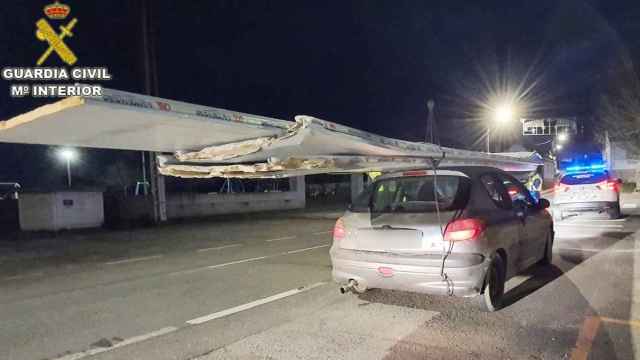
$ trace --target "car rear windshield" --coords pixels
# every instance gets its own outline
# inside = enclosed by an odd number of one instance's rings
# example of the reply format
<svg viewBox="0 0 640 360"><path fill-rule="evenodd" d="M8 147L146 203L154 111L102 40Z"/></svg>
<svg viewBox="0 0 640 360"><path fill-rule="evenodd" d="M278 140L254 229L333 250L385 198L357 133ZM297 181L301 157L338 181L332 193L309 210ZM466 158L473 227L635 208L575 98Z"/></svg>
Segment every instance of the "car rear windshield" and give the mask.
<svg viewBox="0 0 640 360"><path fill-rule="evenodd" d="M566 185L574 185L593 184L598 183L604 181L608 179L608 174L604 173L582 173L578 174L565 175L561 180L560 183Z"/></svg>
<svg viewBox="0 0 640 360"><path fill-rule="evenodd" d="M461 209L465 207L469 197L470 182L468 178L459 176L446 175L437 177L436 186L434 186L434 176L404 177L385 179L374 184L371 205L371 212L436 212L436 199L440 210L444 211Z"/></svg>

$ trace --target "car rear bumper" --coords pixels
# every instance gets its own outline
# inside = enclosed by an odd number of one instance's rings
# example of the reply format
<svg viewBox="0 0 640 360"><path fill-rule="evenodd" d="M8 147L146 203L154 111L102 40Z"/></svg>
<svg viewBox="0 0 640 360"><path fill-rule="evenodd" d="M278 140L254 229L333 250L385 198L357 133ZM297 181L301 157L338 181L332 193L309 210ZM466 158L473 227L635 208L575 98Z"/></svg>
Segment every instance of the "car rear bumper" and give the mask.
<svg viewBox="0 0 640 360"><path fill-rule="evenodd" d="M611 208L615 207L618 201L615 200L611 201L600 201L578 202L567 202L565 203L561 202L557 202L555 205L556 208L565 209L604 209Z"/></svg>
<svg viewBox="0 0 640 360"><path fill-rule="evenodd" d="M478 295L481 289L486 271L491 261L479 254L468 255L451 261L455 266L445 266L447 281L442 280L440 265L411 265L376 260L371 262L364 259L354 259L351 251L337 250L332 250L331 258L333 266L332 274L334 281L342 285L346 284L351 280L355 280L360 287L398 290L437 295L449 295L466 297ZM391 268L392 274L381 272L380 268L384 268L388 273ZM450 256L456 257L456 253Z"/></svg>
<svg viewBox="0 0 640 360"><path fill-rule="evenodd" d="M569 216L576 214L590 213L595 214L601 214L606 215L609 210L615 209L618 205L618 201L596 201L594 202L564 203L559 203L554 205L553 211L558 215L562 217Z"/></svg>

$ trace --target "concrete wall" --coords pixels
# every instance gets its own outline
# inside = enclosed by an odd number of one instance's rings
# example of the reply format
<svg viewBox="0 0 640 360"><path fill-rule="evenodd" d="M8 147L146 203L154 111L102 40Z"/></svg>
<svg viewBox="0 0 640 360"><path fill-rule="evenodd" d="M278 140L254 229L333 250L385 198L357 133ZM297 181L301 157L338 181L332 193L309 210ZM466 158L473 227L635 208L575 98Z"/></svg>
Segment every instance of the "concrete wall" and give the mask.
<svg viewBox="0 0 640 360"><path fill-rule="evenodd" d="M124 196L110 196L105 199L105 213L107 225L118 225L124 223L134 223L138 224L149 223L153 222L153 204L151 196L122 197Z"/></svg>
<svg viewBox="0 0 640 360"><path fill-rule="evenodd" d="M305 207L305 184L304 177L290 179L290 191L282 192L245 193L213 193L209 194L197 193L168 193L166 200L167 219L178 219L196 217L203 217L222 214L245 213L275 210L300 209ZM119 211L114 218L118 221L135 221L150 220L148 214L153 208L149 197L131 197L117 200L117 206L110 207L110 211Z"/></svg>
<svg viewBox="0 0 640 360"><path fill-rule="evenodd" d="M305 207L305 185L303 177L291 178L291 191L285 192L243 193L237 193L199 194L195 193L169 194L167 198L167 214L169 219L174 219L194 217L202 217L220 214L243 213L277 210L297 209Z"/></svg>
<svg viewBox="0 0 640 360"><path fill-rule="evenodd" d="M640 158L630 156L624 148L612 141L605 152L610 170L613 175L622 179L627 182L640 182Z"/></svg>
<svg viewBox="0 0 640 360"><path fill-rule="evenodd" d="M556 166L555 161L544 158L543 175L543 180L545 188L547 187L551 187L554 185L556 177L557 170Z"/></svg>
<svg viewBox="0 0 640 360"><path fill-rule="evenodd" d="M22 193L19 200L19 210L20 226L22 230L31 231L55 231L65 229L89 228L102 226L104 222L104 213L103 196L101 192L70 192L40 193Z"/></svg>

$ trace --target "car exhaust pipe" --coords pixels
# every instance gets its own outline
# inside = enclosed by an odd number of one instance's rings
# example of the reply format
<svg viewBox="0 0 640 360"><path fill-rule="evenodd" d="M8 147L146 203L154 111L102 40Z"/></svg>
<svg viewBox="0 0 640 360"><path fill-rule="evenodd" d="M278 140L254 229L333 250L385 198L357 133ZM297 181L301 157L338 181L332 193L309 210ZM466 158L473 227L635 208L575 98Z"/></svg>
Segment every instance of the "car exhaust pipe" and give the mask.
<svg viewBox="0 0 640 360"><path fill-rule="evenodd" d="M346 285L340 287L340 292L341 294L345 294L348 292L358 292L356 286L357 288L358 284L354 279L350 279Z"/></svg>

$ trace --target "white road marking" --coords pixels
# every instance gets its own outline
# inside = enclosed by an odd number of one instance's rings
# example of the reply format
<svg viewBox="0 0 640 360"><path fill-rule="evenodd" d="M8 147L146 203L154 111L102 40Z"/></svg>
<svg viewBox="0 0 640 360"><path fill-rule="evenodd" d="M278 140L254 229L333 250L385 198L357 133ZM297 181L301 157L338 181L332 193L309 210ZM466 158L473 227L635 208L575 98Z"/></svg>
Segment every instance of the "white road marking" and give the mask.
<svg viewBox="0 0 640 360"><path fill-rule="evenodd" d="M231 265L239 264L249 262L266 259L271 256L260 256L262 257L257 257L239 260L225 263L207 266L191 269L173 272L168 274L170 276L190 274L206 270L215 269Z"/></svg>
<svg viewBox="0 0 640 360"><path fill-rule="evenodd" d="M272 239L264 240L267 242L273 242L277 241L286 240L294 239L297 237L295 236L287 236L289 237L284 237Z"/></svg>
<svg viewBox="0 0 640 360"><path fill-rule="evenodd" d="M312 235L319 235L328 234L332 233L332 230L328 231L316 232L312 233Z"/></svg>
<svg viewBox="0 0 640 360"><path fill-rule="evenodd" d="M3 278L4 281L16 280L28 278L41 276L45 274L41 272L36 272L38 273L27 274L21 275L17 275Z"/></svg>
<svg viewBox="0 0 640 360"><path fill-rule="evenodd" d="M186 323L192 325L196 325L200 324L224 317L237 313L262 305L301 293L326 284L326 282L320 282L311 285L290 290L264 298L241 305L224 310L187 321Z"/></svg>
<svg viewBox="0 0 640 360"><path fill-rule="evenodd" d="M294 250L277 254L257 257L244 259L225 263L207 266L191 269L178 271L170 273L167 275L172 276L190 274L206 270L216 269L228 266L233 265L250 262L272 258L285 255L293 254L316 249L331 246L329 244L322 245L306 248Z"/></svg>
<svg viewBox="0 0 640 360"><path fill-rule="evenodd" d="M114 265L119 264L136 262L149 260L156 259L163 257L163 255L153 255L151 256L132 258L113 261L107 262L106 261L105 265Z"/></svg>
<svg viewBox="0 0 640 360"><path fill-rule="evenodd" d="M228 248L237 247L243 246L243 244L231 244L229 245L220 246L216 247L204 248L196 250L198 252L204 252L208 251L219 250Z"/></svg>
<svg viewBox="0 0 640 360"><path fill-rule="evenodd" d="M324 244L326 245L321 245L307 248L295 250L290 251L283 253L286 254L293 254L311 250L321 248L328 247L331 245L329 244Z"/></svg>
<svg viewBox="0 0 640 360"><path fill-rule="evenodd" d="M239 264L249 262L260 260L262 260L267 258L270 256L260 256L262 257L257 257L234 261L226 263L208 266L205 268L210 269L215 269L231 265Z"/></svg>
<svg viewBox="0 0 640 360"><path fill-rule="evenodd" d="M145 334L129 338L122 341L114 344L110 347L106 347L94 348L84 351L76 353L64 355L64 356L52 359L53 360L75 360L105 352L129 345L137 343L153 338L168 334L179 329L176 327L165 327L165 328Z"/></svg>

